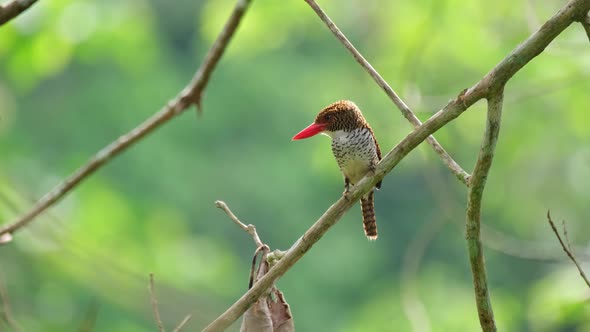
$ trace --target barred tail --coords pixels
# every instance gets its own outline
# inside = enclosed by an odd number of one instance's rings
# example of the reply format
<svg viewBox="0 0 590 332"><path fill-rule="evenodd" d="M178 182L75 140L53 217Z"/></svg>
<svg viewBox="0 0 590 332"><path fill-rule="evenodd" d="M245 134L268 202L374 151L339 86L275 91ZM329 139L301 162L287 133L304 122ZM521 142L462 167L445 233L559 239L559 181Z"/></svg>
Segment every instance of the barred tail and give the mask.
<svg viewBox="0 0 590 332"><path fill-rule="evenodd" d="M369 240L377 240L377 228L375 215L374 208L374 192L372 191L366 196L361 198L361 206L363 221L363 225L365 234Z"/></svg>

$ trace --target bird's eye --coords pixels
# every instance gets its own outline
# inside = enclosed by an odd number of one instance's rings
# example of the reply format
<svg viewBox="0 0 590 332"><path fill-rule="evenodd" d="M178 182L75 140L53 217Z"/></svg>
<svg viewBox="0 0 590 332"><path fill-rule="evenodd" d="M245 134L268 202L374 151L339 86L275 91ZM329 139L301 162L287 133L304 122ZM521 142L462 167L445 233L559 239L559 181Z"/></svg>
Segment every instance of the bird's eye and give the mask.
<svg viewBox="0 0 590 332"><path fill-rule="evenodd" d="M325 120L328 121L330 121L332 117L333 116L329 114L325 116Z"/></svg>

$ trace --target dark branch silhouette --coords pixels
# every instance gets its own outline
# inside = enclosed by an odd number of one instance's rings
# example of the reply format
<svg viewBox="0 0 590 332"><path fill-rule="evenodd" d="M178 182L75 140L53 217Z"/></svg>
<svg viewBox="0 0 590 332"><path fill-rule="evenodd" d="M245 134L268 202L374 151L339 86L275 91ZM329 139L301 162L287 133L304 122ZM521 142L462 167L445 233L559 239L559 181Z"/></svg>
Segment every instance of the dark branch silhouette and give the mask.
<svg viewBox="0 0 590 332"><path fill-rule="evenodd" d="M0 26L1 26L20 15L20 14L24 12L35 3L38 1L36 0L14 0L0 6Z"/></svg>

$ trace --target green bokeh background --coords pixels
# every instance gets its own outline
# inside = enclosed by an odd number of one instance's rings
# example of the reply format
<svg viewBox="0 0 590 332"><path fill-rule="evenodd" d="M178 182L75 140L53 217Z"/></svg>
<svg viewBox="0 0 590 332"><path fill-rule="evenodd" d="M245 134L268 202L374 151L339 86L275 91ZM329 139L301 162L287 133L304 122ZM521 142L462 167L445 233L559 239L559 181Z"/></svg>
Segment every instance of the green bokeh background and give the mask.
<svg viewBox="0 0 590 332"><path fill-rule="evenodd" d="M304 1L255 0L207 87L200 118L192 110L173 120L118 157L0 249L0 276L6 285L15 319L28 331L76 331L93 308L99 308L95 331L155 331L147 287L149 272L154 272L163 319L170 330L189 312L194 315L186 330L197 332L245 292L254 243L212 203L222 198L244 222L256 224L261 238L274 249L286 249L342 194L342 179L324 136L293 143L290 137L310 122L322 107L341 98L355 100L369 120L385 152L412 130L392 103L327 30ZM13 22L0 28L0 222L9 222L100 149L163 107L191 78L233 7L232 0L42 0ZM572 264L566 260L544 218L550 208L556 221L567 219L570 239L583 259L590 239L590 144L590 45L581 27L575 24L509 82L506 90L503 126L483 202L484 239L490 289L498 325L501 331L590 331L588 292ZM388 175L375 198L380 240L369 243L363 235L359 207L354 207L278 284L290 304L298 331L474 331L479 329L463 232L466 191L424 143ZM323 1L319 3L423 121L465 88L471 86L555 12L565 1L466 1L450 0L399 1ZM479 103L435 135L456 160L470 172L476 158L484 127L485 103Z"/></svg>

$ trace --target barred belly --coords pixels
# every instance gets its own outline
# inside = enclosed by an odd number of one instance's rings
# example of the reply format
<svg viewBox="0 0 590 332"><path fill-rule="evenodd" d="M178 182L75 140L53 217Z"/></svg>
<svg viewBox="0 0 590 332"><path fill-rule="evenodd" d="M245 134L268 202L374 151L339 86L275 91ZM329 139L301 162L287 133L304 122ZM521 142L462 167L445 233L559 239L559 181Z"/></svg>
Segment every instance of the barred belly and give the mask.
<svg viewBox="0 0 590 332"><path fill-rule="evenodd" d="M332 150L341 171L351 184L355 184L363 178L365 174L373 168L378 161L377 151L374 139L369 129L365 128L358 128L350 131L339 130L332 133Z"/></svg>

